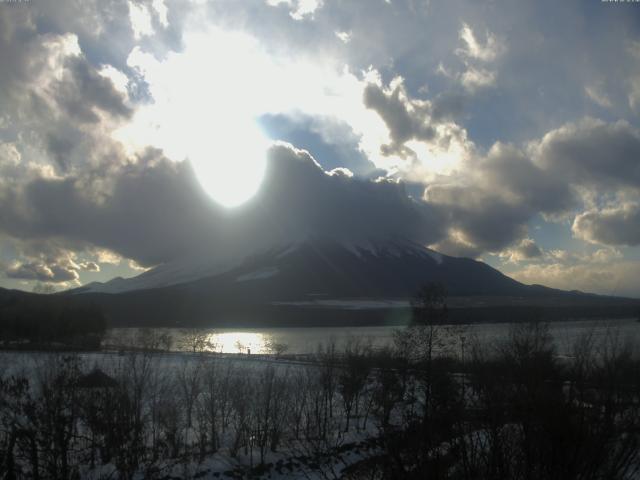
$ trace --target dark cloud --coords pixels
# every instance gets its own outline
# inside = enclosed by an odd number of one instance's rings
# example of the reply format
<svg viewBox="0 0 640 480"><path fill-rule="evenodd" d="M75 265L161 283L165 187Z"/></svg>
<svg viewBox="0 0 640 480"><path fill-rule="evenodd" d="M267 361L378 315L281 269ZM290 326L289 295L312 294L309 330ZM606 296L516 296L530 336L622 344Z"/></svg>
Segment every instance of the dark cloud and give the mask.
<svg viewBox="0 0 640 480"><path fill-rule="evenodd" d="M52 131L46 134L45 148L62 171L66 171L69 166L69 161L72 157L73 148L82 142L82 132L78 129L60 126L57 131Z"/></svg>
<svg viewBox="0 0 640 480"><path fill-rule="evenodd" d="M274 140L278 140L290 143L297 148L308 150L326 171L341 167L347 168L356 175L375 178L379 176L384 176L384 171L376 168L359 146L360 136L356 135L348 124L337 119L328 117L316 117L300 114L265 114L259 120L269 136Z"/></svg>
<svg viewBox="0 0 640 480"><path fill-rule="evenodd" d="M533 216L534 212L528 205L516 204L508 201L496 194L477 186L445 185L432 185L427 188L425 197L429 203L439 206L448 216L451 238L441 248L443 252L455 255L465 255L476 256L485 251L495 252L507 247L516 240L523 237L526 233L526 222ZM474 255L469 254L475 251Z"/></svg>
<svg viewBox="0 0 640 480"><path fill-rule="evenodd" d="M463 92L449 91L438 93L432 100L431 115L432 120L439 123L449 121L457 121L465 114L470 98L468 94Z"/></svg>
<svg viewBox="0 0 640 480"><path fill-rule="evenodd" d="M497 192L511 203L526 206L533 210L543 213L552 214L564 213L577 205L577 199L564 178L540 167L533 162L520 150L510 145L495 143L486 158L475 165L475 173L485 190Z"/></svg>
<svg viewBox="0 0 640 480"><path fill-rule="evenodd" d="M410 140L414 140L430 142L436 138L437 132L430 122L429 112L430 108L426 102L415 101L411 102L407 99L405 91L401 85L394 86L390 92L385 92L379 85L370 84L365 88L363 101L366 107L372 109L378 113L388 127L391 140L391 144L382 146L381 150L384 155L397 155L405 157L414 153L404 144Z"/></svg>
<svg viewBox="0 0 640 480"><path fill-rule="evenodd" d="M437 247L451 254L476 256L486 251L497 252L508 247L526 236L528 222L536 215L542 212L551 215L558 215L566 212L576 205L577 201L570 187L559 178L550 174L536 165L521 151L515 147L498 143L489 152L486 157L469 159L464 165L465 175L460 175L451 182L433 183L426 188L425 197L429 203L439 207L448 214L451 237Z"/></svg>
<svg viewBox="0 0 640 480"><path fill-rule="evenodd" d="M25 238L59 238L109 249L145 265L164 263L199 252L212 256L227 257L275 244L283 244L308 236L327 236L349 241L397 236L423 243L434 243L443 233L439 212L423 202L416 202L407 196L402 184L391 181L373 181L349 176L339 171L327 173L305 152L281 144L270 151L266 178L259 193L244 205L229 211L211 202L199 188L188 164L169 161L154 149L114 173L108 190L96 196L96 186L86 178L35 179L22 188L6 189L1 197L0 229L11 236Z"/></svg>
<svg viewBox="0 0 640 480"><path fill-rule="evenodd" d="M93 172L94 177L70 177L63 179L39 179L31 181L21 189L15 188L5 193L5 197L15 207L6 206L0 216L0 226L12 235L24 238L40 238L57 237L87 243L112 250L146 264L157 264L186 252L197 238L210 239L209 229L216 212L196 189L195 181L187 163L176 164L162 157L158 152L150 150L134 163L125 165L113 173L108 186L102 185L104 177Z"/></svg>
<svg viewBox="0 0 640 480"><path fill-rule="evenodd" d="M96 123L101 121L96 112L96 108L115 117L129 118L132 113L131 108L126 105L124 96L115 89L111 80L102 76L82 57L75 56L68 59L65 63L65 76L54 85L55 91L54 95L60 108L68 114L71 121L86 123Z"/></svg>
<svg viewBox="0 0 640 480"><path fill-rule="evenodd" d="M272 147L268 172L262 191L254 201L268 208L272 223L280 217L284 217L278 224L287 231L285 238L307 233L314 235L327 235L355 241L370 238L401 237L408 238L420 243L431 243L442 236L442 219L438 211L425 203L408 198L403 184L388 180L371 181L338 173L326 174L305 151L298 151L284 145Z"/></svg>
<svg viewBox="0 0 640 480"><path fill-rule="evenodd" d="M615 187L627 187L640 188L640 171L638 167L640 156L640 131L625 121L609 123L593 119L586 119L579 122L567 124L546 134L539 145L538 156L541 164L553 174L566 182L606 188Z"/></svg>

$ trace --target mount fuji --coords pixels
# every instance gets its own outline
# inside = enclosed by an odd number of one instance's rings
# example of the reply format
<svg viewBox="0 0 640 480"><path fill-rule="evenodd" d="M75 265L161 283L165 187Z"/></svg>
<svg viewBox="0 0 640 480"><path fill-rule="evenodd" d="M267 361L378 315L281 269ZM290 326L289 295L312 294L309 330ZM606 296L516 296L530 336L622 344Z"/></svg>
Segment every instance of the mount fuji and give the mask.
<svg viewBox="0 0 640 480"><path fill-rule="evenodd" d="M171 287L207 291L213 295L223 292L232 296L241 295L244 300L279 301L301 301L313 298L408 298L422 285L429 282L443 283L450 295L526 295L532 293L532 287L517 282L484 263L470 259L447 256L408 240L397 238L393 239L350 242L314 237L260 251L241 259L211 262L201 257L182 260L162 265L129 279L117 278L105 283L95 282L73 290L72 293L118 293Z"/></svg>
<svg viewBox="0 0 640 480"><path fill-rule="evenodd" d="M118 278L105 283L95 283L62 293L70 298L80 298L100 306L113 326L183 326L194 325L222 327L289 326L334 326L399 323L406 322L410 315L409 300L420 286L432 282L443 284L449 296L450 318L454 321L513 321L543 317L551 319L628 316L640 306L638 301L554 289L538 285L524 285L480 261L444 255L403 238L350 242L324 237L309 237L304 239L269 248L238 259L229 258L222 262L195 258L168 263L129 279Z"/></svg>

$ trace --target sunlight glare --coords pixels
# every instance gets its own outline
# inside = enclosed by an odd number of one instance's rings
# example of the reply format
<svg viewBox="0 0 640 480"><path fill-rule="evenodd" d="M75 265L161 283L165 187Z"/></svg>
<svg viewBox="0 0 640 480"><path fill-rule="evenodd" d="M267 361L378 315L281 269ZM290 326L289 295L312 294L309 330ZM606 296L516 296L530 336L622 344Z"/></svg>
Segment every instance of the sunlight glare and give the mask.
<svg viewBox="0 0 640 480"><path fill-rule="evenodd" d="M200 184L207 194L217 202L227 207L232 207L240 205L256 193L263 179L266 163L265 157L268 146L268 142L254 122L232 122L225 126L221 126L219 130L222 134L211 139L211 145L205 145L200 149L194 149L189 158Z"/></svg>
<svg viewBox="0 0 640 480"><path fill-rule="evenodd" d="M189 158L204 190L216 201L226 206L237 206L252 197L260 186L266 167L266 151L269 145L256 121L265 114L308 115L345 123L359 139L359 148L379 167L389 169L400 167L407 163L403 159L380 154L380 145L390 143L389 130L379 115L364 105L362 98L365 86L371 82L381 84L381 77L374 69L354 73L342 65L320 59L267 52L256 39L246 34L214 28L184 34L184 50L171 53L161 60L139 47L134 48L128 59L128 65L140 72L148 86L151 102L137 110L133 121L118 131L117 136L126 145L142 147L153 145L161 148L168 157L179 162ZM414 148L426 169L449 170L456 160L444 157L439 161L432 161L443 152L425 150L422 145Z"/></svg>
<svg viewBox="0 0 640 480"><path fill-rule="evenodd" d="M243 353L264 354L269 353L268 342L269 338L266 334L252 332L233 331L229 332L220 332L210 334L208 340L214 346L214 351L222 353Z"/></svg>

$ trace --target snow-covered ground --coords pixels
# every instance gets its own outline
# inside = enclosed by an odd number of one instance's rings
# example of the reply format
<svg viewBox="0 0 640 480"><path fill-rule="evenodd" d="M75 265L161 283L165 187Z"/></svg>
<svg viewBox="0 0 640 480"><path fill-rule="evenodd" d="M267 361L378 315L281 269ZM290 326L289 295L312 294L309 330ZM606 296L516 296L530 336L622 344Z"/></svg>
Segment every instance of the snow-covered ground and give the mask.
<svg viewBox="0 0 640 480"><path fill-rule="evenodd" d="M147 423L144 429L145 448L152 449L152 444L167 445L177 442L179 454L170 458L157 458L152 462L153 478L234 478L307 479L338 478L343 469L379 451L370 441L377 431L373 415L365 422L362 417L351 418L351 427L345 430L345 417L337 390L333 386L333 414L325 419L328 428L322 437L308 442L304 434L293 434L299 428L317 429L310 403L305 407L299 402L318 398L317 381L322 366L306 362L278 359L272 356L238 355L176 352L172 353L127 353L103 352L72 354L37 352L5 352L0 352L0 372L2 378L21 377L30 379L32 396L37 399L43 380L57 376L63 357L76 358L82 375L99 370L126 387L129 395L141 386L142 401L141 414ZM71 459L80 462L81 479L99 479L119 477L118 469L114 461L91 468L76 457ZM220 410L220 428L217 448L213 452L209 447L211 439L203 440L210 428L210 408L214 403ZM278 430L281 437L274 451L265 441L260 445L261 427ZM141 462L135 478L149 478L151 465L148 460ZM82 438L88 426L78 416L76 431ZM87 446L85 440L79 440L76 452L86 452ZM187 402L192 402L192 420L187 420ZM263 402L274 402L269 411L262 410ZM175 416L162 420L167 410L175 412Z"/></svg>

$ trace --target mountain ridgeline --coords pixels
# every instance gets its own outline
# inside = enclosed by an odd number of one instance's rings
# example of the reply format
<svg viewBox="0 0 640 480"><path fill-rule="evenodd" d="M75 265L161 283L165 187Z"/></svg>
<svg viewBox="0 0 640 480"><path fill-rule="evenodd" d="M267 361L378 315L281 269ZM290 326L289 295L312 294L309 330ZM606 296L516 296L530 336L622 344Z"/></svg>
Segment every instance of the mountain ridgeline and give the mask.
<svg viewBox="0 0 640 480"><path fill-rule="evenodd" d="M450 295L528 295L534 293L551 293L552 289L533 287L519 283L484 263L470 259L447 256L412 242L401 240L355 244L326 240L313 240L278 247L250 256L224 272L195 270L189 262L164 265L131 279L116 279L106 283L93 283L72 292L77 293L116 293L177 285L195 291L205 291L210 294L224 293L223 298L240 299L245 302L266 301L308 300L315 297L336 299L355 298L408 298L424 283L434 282L443 283Z"/></svg>
<svg viewBox="0 0 640 480"><path fill-rule="evenodd" d="M183 326L194 325L227 327L272 326L322 326L406 323L410 315L407 299L422 285L434 282L443 284L449 296L450 321L513 321L540 318L556 319L599 316L608 317L633 315L640 305L639 301L557 290L537 285L523 285L484 263L470 259L447 256L405 240L353 244L324 239L314 239L270 249L251 256L222 271L217 267L208 271L194 261L164 265L131 279L116 279L106 283L95 283L70 291L64 295L85 298L102 308L112 326Z"/></svg>

